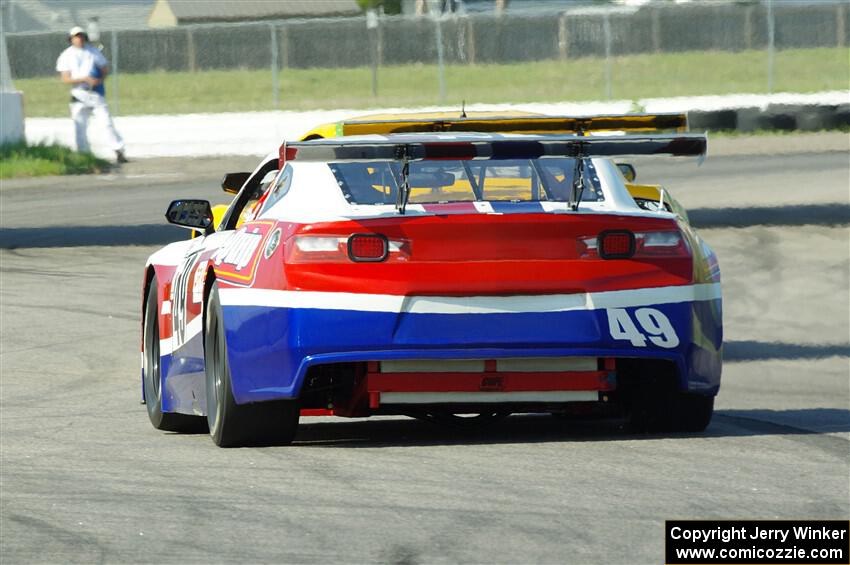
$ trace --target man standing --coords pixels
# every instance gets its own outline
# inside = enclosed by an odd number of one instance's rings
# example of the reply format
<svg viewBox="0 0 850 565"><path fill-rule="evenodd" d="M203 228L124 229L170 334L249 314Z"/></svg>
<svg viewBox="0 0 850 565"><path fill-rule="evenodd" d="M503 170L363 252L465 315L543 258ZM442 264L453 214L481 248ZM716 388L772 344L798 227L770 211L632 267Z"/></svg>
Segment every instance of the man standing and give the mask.
<svg viewBox="0 0 850 565"><path fill-rule="evenodd" d="M73 27L69 32L69 41L71 45L61 53L57 60L56 69L60 74L63 83L72 85L70 107L71 117L74 122L77 151L88 151L87 127L90 115L95 114L96 119L103 124L110 147L115 151L117 163L125 163L124 142L114 126L105 98L104 80L108 73L108 61L100 50L89 44L86 32L81 27Z"/></svg>

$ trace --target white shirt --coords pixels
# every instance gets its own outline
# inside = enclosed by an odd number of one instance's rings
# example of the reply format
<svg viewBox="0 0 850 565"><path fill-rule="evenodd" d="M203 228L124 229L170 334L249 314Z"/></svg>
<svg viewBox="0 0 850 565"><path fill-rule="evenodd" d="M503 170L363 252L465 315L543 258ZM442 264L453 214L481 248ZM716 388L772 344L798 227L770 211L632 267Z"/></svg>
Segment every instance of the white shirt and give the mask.
<svg viewBox="0 0 850 565"><path fill-rule="evenodd" d="M102 76L100 69L108 65L108 61L100 50L87 43L82 49L71 45L63 51L57 59L56 68L57 72L69 72L72 79L81 79L87 77L98 77ZM87 84L83 83L72 86L71 94L85 93L93 89ZM96 87L94 91L103 91Z"/></svg>

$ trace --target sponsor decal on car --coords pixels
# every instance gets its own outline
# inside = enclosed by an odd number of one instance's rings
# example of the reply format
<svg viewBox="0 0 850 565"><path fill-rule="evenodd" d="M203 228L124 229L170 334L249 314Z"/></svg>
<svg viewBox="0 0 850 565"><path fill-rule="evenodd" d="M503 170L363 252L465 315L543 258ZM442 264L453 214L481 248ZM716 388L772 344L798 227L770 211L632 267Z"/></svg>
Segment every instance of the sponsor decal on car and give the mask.
<svg viewBox="0 0 850 565"><path fill-rule="evenodd" d="M243 284L250 284L254 278L260 256L260 249L265 247L264 241L268 238L275 221L256 221L245 225L226 241L210 259L215 267L216 275L232 282Z"/></svg>
<svg viewBox="0 0 850 565"><path fill-rule="evenodd" d="M202 302L204 289L205 275L209 263L208 261L204 261L199 264L195 270L192 287L192 299L193 303L198 303Z"/></svg>

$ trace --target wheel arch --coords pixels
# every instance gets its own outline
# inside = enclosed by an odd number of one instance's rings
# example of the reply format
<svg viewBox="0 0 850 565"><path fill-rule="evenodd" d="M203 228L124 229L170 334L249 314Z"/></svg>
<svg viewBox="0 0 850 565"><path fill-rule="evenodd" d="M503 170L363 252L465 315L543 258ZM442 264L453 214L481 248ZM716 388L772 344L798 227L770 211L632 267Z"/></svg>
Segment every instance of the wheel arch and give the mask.
<svg viewBox="0 0 850 565"><path fill-rule="evenodd" d="M148 265L145 271L141 304L140 329L140 350L142 358L140 371L141 399L141 404L146 404L147 400L145 395L144 355L144 342L145 320L148 298L150 287L156 273L153 265Z"/></svg>
<svg viewBox="0 0 850 565"><path fill-rule="evenodd" d="M207 317L207 304L213 283L216 281L215 270L212 265L208 265L204 281L204 286L202 303L201 307L202 317L202 335L205 336L207 323L206 321ZM206 346L205 339L203 339L204 347Z"/></svg>
<svg viewBox="0 0 850 565"><path fill-rule="evenodd" d="M155 267L152 265L148 265L145 272L141 305L141 323L143 328L144 322L144 317L147 306L147 303L150 286L156 273Z"/></svg>

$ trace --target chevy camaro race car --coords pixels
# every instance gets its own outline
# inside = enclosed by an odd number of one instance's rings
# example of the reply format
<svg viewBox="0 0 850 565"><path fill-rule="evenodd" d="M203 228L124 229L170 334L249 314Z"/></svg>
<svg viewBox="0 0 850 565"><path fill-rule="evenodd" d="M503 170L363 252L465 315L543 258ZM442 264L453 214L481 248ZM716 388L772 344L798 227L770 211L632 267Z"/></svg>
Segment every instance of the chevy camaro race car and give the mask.
<svg viewBox="0 0 850 565"><path fill-rule="evenodd" d="M222 187L237 194L219 220L206 200L175 200L165 212L169 222L196 230L199 236L168 245L148 258L143 281L142 392L151 422L157 429L180 431L206 426L219 446L291 442L301 415L364 416L393 413L447 421L493 418L519 412L618 414L636 431L700 431L709 424L720 381L722 339L720 277L715 255L693 230L680 206L657 187L627 187L624 172L633 179L634 169L610 160L622 155L704 156L706 137L688 133L656 134L659 129L681 128L685 117L640 115L584 118L538 117L372 120L342 123L331 135L308 134L309 140L284 143L251 173L227 174ZM589 135L605 131L621 135Z"/></svg>

